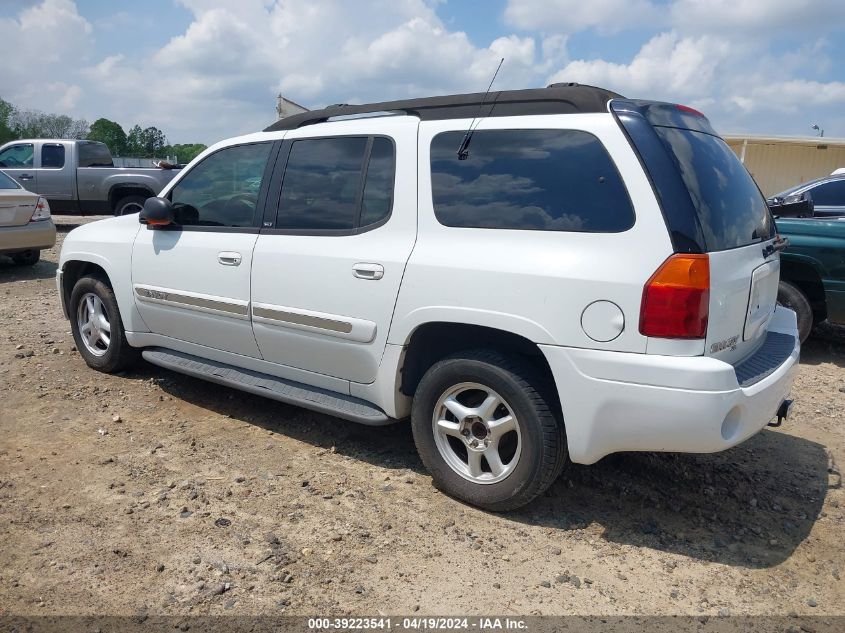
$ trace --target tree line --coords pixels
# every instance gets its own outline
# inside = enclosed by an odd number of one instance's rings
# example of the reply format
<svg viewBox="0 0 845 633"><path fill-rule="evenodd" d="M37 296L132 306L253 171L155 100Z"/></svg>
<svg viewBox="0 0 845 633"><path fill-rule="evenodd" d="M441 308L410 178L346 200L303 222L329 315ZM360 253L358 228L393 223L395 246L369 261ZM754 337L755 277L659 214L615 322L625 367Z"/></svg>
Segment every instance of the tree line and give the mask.
<svg viewBox="0 0 845 633"><path fill-rule="evenodd" d="M44 138L83 139L104 142L114 156L124 156L142 158L154 158L175 157L178 163L187 163L208 147L203 144L168 144L165 134L154 126L143 128L136 124L127 133L120 124L105 118L98 118L92 125L82 119L77 119L64 115L46 113L36 110L26 110L18 108L0 98L0 145L14 140L26 138Z"/></svg>

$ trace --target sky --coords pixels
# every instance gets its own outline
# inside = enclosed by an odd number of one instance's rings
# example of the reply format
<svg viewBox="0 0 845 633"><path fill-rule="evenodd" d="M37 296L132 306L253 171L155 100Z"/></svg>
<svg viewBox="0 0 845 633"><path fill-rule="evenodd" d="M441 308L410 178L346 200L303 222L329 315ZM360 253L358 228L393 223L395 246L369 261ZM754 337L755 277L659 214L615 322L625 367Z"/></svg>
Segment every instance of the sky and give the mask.
<svg viewBox="0 0 845 633"><path fill-rule="evenodd" d="M505 60L493 89L518 89L571 81L605 87L629 97L681 102L703 111L721 134L815 135L810 126L818 123L828 137L845 137L845 0L142 0L0 0L0 38L7 53L0 67L0 97L19 107L73 115L91 121L104 116L128 129L135 124L160 127L171 143L211 142L264 128L275 120L275 94L309 107L485 90L502 56Z"/></svg>

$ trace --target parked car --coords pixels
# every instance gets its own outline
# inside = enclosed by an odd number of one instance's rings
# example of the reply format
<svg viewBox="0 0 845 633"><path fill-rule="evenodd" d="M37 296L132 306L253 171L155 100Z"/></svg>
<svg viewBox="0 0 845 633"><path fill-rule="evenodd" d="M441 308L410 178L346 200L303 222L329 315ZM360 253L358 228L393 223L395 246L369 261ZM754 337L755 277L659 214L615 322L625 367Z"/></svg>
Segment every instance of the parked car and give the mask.
<svg viewBox="0 0 845 633"><path fill-rule="evenodd" d="M98 141L38 139L13 141L0 147L0 168L24 187L46 197L54 213L71 214L106 214L123 215L140 212L147 197L155 196L178 173L178 169L142 168L115 168L108 146Z"/></svg>
<svg viewBox="0 0 845 633"><path fill-rule="evenodd" d="M789 246L781 255L781 277L778 301L796 312L800 337L802 341L806 340L815 324L825 320L845 326L845 211L841 217L781 218L776 219L778 232L789 240Z"/></svg>
<svg viewBox="0 0 845 633"><path fill-rule="evenodd" d="M439 97L355 106L337 106L285 118L260 133L227 140L206 150L135 217L115 218L77 228L63 242L57 285L81 355L90 367L105 372L121 371L137 359L242 390L373 426L409 418L418 450L437 487L462 500L494 511L519 507L547 489L569 461L590 464L615 451L714 452L737 445L786 413L800 349L794 311L776 306L780 244L765 200L744 167L702 114L685 106L627 99L601 88L555 84L549 88Z"/></svg>
<svg viewBox="0 0 845 633"><path fill-rule="evenodd" d="M845 173L838 174L834 171L834 174L803 183L795 186L770 198L769 201L786 198L800 194L810 194L814 205L814 215L820 217L845 215Z"/></svg>
<svg viewBox="0 0 845 633"><path fill-rule="evenodd" d="M0 254L10 256L16 264L30 266L40 261L40 250L52 248L56 240L56 230L51 218L49 203L42 197L24 189L14 180L0 170Z"/></svg>

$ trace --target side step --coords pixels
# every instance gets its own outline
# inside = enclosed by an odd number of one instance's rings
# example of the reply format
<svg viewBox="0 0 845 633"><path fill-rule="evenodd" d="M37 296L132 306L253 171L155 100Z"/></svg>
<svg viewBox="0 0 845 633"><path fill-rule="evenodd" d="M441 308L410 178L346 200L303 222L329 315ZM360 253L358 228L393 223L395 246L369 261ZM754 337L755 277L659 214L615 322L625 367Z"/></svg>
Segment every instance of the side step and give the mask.
<svg viewBox="0 0 845 633"><path fill-rule="evenodd" d="M230 365L163 348L145 348L142 353L143 358L153 364L178 372L261 396L363 424L377 426L389 424L396 422L377 407L361 399L250 370L238 368Z"/></svg>

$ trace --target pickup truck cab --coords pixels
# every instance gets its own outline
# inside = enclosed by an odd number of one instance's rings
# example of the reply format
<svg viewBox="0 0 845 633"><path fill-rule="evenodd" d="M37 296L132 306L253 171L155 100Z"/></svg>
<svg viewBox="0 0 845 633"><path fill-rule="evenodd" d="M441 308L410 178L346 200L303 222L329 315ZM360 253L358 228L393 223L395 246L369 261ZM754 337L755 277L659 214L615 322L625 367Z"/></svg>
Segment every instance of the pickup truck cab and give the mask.
<svg viewBox="0 0 845 633"><path fill-rule="evenodd" d="M139 212L147 198L157 195L179 170L151 168L115 168L108 148L104 143L82 140L23 139L11 142L0 147L0 168L27 190L40 194L49 202L53 213L66 214L111 214L120 215Z"/></svg>
<svg viewBox="0 0 845 633"><path fill-rule="evenodd" d="M701 113L684 106L627 99L601 88L562 84L543 88L326 108L282 119L262 132L224 141L206 150L138 214L74 228L63 243L57 286L80 353L91 368L112 373L127 367L139 357L165 368L365 424L378 425L410 418L418 452L438 487L461 500L492 510L514 509L545 491L569 461L590 464L615 451L714 452L734 446L786 415L800 348L794 312L776 305L781 246L767 205L745 168Z"/></svg>

